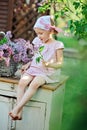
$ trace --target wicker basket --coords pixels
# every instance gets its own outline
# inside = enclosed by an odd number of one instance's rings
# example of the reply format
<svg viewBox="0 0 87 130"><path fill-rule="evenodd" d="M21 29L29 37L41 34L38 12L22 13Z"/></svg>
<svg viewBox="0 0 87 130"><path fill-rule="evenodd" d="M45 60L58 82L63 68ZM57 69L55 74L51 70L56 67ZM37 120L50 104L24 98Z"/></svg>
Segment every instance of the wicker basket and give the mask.
<svg viewBox="0 0 87 130"><path fill-rule="evenodd" d="M10 65L8 66L6 66L6 64L4 60L0 60L0 76L6 77L13 76L15 72L17 69L16 70L17 66L17 65L13 60L12 58L10 61ZM2 31L0 31L0 45L2 45L6 42L9 42L9 39L6 37L4 32Z"/></svg>
<svg viewBox="0 0 87 130"><path fill-rule="evenodd" d="M0 76L7 77L13 76L15 73L17 69L17 64L12 60L11 59L10 64L9 66L6 66L5 61L0 61Z"/></svg>

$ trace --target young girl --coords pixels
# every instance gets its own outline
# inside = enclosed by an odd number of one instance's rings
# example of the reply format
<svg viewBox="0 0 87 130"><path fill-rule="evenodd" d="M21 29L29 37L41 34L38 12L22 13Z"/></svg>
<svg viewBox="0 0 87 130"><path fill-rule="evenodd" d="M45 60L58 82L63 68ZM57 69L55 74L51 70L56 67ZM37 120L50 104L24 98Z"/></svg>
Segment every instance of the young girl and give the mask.
<svg viewBox="0 0 87 130"><path fill-rule="evenodd" d="M50 16L41 16L36 22L34 26L34 29L37 35L37 37L33 40L33 44L37 47L43 46L44 47L42 51L41 52L42 57L44 57L38 62L36 62L36 59L41 55L38 53L37 53L33 56L33 60L22 67L22 76L19 82L17 92L17 104L14 108L9 114L12 119L15 120L21 120L22 118L22 110L24 106L31 98L35 93L39 87L46 83L49 83L58 82L58 77L60 73L60 69L62 65L63 59L63 49L64 47L62 42L54 40L52 36L52 34L62 31L58 28L55 28L57 27L51 25L51 21ZM29 85L28 89L25 92L25 88Z"/></svg>

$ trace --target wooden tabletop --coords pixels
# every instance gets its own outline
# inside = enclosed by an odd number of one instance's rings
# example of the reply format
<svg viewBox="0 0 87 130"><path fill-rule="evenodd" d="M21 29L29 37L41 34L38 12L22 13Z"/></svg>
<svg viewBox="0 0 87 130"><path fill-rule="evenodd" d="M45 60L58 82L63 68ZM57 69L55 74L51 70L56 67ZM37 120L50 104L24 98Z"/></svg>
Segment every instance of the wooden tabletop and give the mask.
<svg viewBox="0 0 87 130"><path fill-rule="evenodd" d="M41 87L47 89L54 91L55 90L60 86L66 82L69 77L64 75L63 74L60 78L60 82L52 83L45 84ZM5 82L9 83L18 84L19 80L19 79L8 77L0 77L0 82Z"/></svg>

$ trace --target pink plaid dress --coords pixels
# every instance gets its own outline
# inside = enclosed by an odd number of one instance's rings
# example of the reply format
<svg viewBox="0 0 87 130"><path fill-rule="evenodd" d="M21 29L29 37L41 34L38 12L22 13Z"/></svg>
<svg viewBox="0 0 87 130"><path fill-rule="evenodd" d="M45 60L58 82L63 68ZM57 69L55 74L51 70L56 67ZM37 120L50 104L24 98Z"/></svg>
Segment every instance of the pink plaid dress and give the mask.
<svg viewBox="0 0 87 130"><path fill-rule="evenodd" d="M31 65L26 72L28 74L34 76L41 76L45 79L46 83L51 83L58 82L59 80L59 78L58 78L60 74L60 69L48 68L43 65L41 59L39 63L36 63L36 59L39 55L37 52L33 57L33 61L32 59ZM41 53L43 56L43 58L45 61L56 62L56 50L59 49L64 48L64 47L63 43L59 41L53 42L49 44L42 43L40 39L37 37L33 40L33 42L34 46L41 47L39 46L44 46L44 48L42 52Z"/></svg>

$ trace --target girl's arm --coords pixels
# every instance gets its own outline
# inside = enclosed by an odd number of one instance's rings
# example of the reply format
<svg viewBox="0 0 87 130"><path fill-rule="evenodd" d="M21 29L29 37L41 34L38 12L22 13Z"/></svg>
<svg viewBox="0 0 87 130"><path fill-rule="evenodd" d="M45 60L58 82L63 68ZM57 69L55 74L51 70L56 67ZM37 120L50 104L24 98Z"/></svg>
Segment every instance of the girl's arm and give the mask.
<svg viewBox="0 0 87 130"><path fill-rule="evenodd" d="M48 67L54 68L57 69L62 67L63 61L63 49L58 49L56 52L56 54L57 62L52 62L54 63L50 62L44 62L45 66Z"/></svg>

